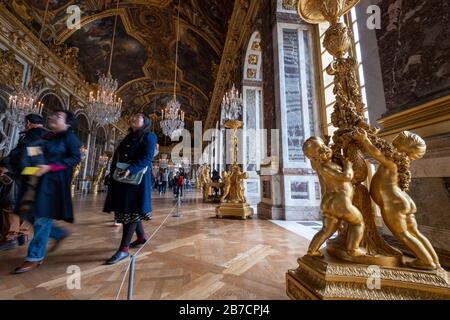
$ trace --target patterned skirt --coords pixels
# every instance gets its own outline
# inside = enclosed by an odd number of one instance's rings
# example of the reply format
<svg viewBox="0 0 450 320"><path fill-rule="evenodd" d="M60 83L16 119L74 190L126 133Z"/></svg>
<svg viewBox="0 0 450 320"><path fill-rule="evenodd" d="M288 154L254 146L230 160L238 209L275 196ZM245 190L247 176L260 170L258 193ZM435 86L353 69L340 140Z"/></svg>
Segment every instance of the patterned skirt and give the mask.
<svg viewBox="0 0 450 320"><path fill-rule="evenodd" d="M141 214L135 213L120 213L116 212L115 215L115 220L117 223L126 224L130 224L135 223L141 221L148 221L152 219L152 213Z"/></svg>

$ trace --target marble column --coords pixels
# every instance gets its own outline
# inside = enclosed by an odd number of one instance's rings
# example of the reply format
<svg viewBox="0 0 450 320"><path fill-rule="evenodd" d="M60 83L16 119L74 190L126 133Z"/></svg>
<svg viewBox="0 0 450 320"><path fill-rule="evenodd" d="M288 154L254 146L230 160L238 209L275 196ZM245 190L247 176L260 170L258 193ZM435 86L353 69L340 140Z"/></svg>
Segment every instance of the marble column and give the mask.
<svg viewBox="0 0 450 320"><path fill-rule="evenodd" d="M272 141L272 150L275 143L278 147L279 152L272 152L272 163L261 168L261 181L262 199L258 207L258 214L269 219L296 220L319 220L320 191L318 179L302 151L302 144L311 136L319 133L317 116L318 103L315 74L321 70L316 70L314 60L313 39L314 35L313 26L303 23L293 14L284 13L277 16L277 21L273 31L275 72L274 76L276 98L275 105L277 117L276 122L276 128L279 132L277 141Z"/></svg>

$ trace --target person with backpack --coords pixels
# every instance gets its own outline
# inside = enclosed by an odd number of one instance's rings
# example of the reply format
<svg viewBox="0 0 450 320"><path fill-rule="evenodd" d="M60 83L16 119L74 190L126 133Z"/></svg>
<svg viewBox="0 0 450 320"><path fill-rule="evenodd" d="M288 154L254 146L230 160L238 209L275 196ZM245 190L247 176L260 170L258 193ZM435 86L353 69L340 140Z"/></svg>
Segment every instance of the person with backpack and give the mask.
<svg viewBox="0 0 450 320"><path fill-rule="evenodd" d="M6 176L13 182L3 186L4 190L2 200L0 204L3 218L2 237L0 241L0 251L10 250L24 245L29 241L31 225L18 215L14 213L20 187L25 181L26 177L20 175L22 171L29 163L29 157L33 157L32 150L26 148L36 148L33 150L39 150L40 145L43 144L43 138L49 131L44 128L44 119L39 114L28 114L25 118L25 130L21 132L18 144L8 155L0 161L0 177Z"/></svg>

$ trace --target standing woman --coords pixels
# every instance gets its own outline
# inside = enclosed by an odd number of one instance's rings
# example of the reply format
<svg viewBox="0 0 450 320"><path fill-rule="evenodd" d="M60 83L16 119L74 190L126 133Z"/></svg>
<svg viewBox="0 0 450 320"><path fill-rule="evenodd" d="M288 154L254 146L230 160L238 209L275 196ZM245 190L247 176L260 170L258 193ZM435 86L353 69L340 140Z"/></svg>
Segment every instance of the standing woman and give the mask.
<svg viewBox="0 0 450 320"><path fill-rule="evenodd" d="M25 273L37 267L43 263L49 238L56 240L56 244L52 251L69 235L67 231L54 225L55 219L71 223L74 221L71 192L72 169L80 162L81 158L80 148L81 144L77 136L73 131L77 125L74 114L66 110L60 110L50 115L48 125L52 132L44 137L45 143L43 150L46 165L39 165L40 169L36 176L40 177L32 204L28 203L30 209L28 218L32 220L34 229L34 236L29 245L26 260L20 267L16 268L15 273ZM25 201L22 189L19 205L16 210L21 209L20 202Z"/></svg>
<svg viewBox="0 0 450 320"><path fill-rule="evenodd" d="M104 212L110 213L114 211L116 221L123 224L123 234L119 250L105 263L108 264L115 264L123 260L129 256L128 251L130 247L136 247L145 243L147 240L143 226L142 220L151 220L152 209L151 202L152 179L151 178L151 165L155 153L157 142L156 135L151 131L152 123L149 117L140 112L131 117L129 133L120 144L115 153L110 171L113 177L119 163L129 165L126 170L120 170L120 178L124 178L144 172L143 178L138 185L120 182L113 178L109 187L104 208ZM137 235L137 241L130 243L135 232ZM119 170L115 175L119 174Z"/></svg>

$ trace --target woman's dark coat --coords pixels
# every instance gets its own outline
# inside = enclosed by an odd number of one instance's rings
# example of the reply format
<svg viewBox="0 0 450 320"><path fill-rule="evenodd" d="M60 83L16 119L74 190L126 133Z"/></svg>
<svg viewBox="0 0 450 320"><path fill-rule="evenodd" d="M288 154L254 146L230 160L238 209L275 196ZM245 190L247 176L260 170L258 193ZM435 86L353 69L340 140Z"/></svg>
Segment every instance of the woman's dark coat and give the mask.
<svg viewBox="0 0 450 320"><path fill-rule="evenodd" d="M64 132L55 134L51 132L45 139L47 140L44 147L44 153L46 161L48 165L54 165L65 168L60 170L48 173L42 176L38 184L34 205L31 213L34 218L38 218L43 217L58 220L62 220L72 223L74 219L73 212L71 192L72 173L74 168L81 160L81 154L80 152L81 144L75 133L70 130Z"/></svg>
<svg viewBox="0 0 450 320"><path fill-rule="evenodd" d="M135 174L147 167L147 171L142 180L139 186L118 182L111 178L111 180L104 208L104 212L114 212L126 214L147 214L152 212L151 199L152 184L151 175L151 165L156 150L157 138L155 134L151 132L142 135L131 133L122 141L115 153L110 172L112 177L115 171L117 162L127 163L130 164L129 170L131 174Z"/></svg>

